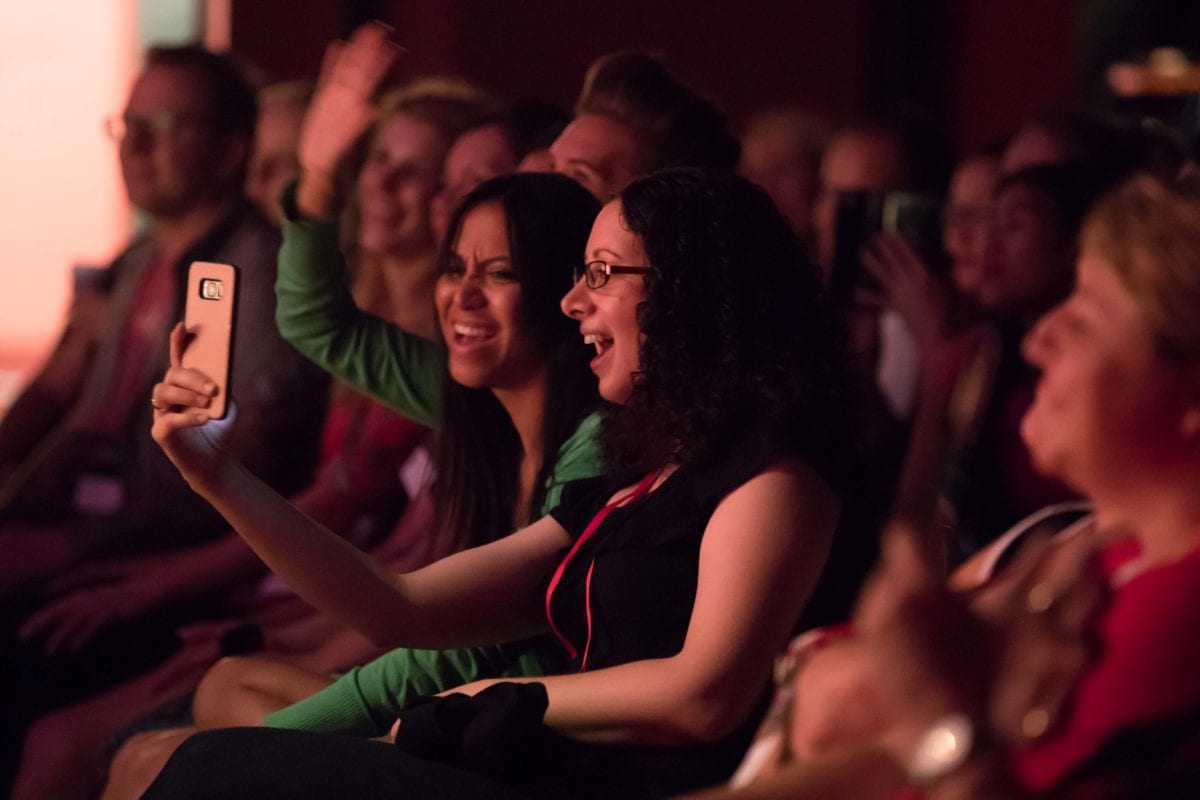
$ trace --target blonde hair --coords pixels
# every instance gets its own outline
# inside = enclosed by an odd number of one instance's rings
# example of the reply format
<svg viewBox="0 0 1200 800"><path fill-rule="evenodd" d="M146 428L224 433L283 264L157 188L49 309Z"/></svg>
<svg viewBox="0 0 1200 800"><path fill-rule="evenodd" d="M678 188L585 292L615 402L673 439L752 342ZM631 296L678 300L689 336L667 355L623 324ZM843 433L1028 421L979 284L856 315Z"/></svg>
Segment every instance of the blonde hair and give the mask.
<svg viewBox="0 0 1200 800"><path fill-rule="evenodd" d="M1178 363L1200 363L1200 255L1200 196L1173 188L1148 175L1140 175L1131 179L1103 198L1087 218L1081 236L1082 250L1098 255L1105 260L1141 308L1156 345L1163 356Z"/></svg>
<svg viewBox="0 0 1200 800"><path fill-rule="evenodd" d="M417 79L399 88L386 92L379 100L380 116L381 120L397 114L404 114L425 122L436 130L448 149L457 137L500 109L499 103L493 96L471 83L453 77L435 76Z"/></svg>
<svg viewBox="0 0 1200 800"><path fill-rule="evenodd" d="M609 118L629 128L637 140L639 155L638 172L644 173L675 166L692 166L731 170L735 168L740 154L740 143L731 131L724 111L713 101L699 93L672 72L659 57L641 51L625 51L600 56L589 66L575 109L576 116L592 114Z"/></svg>
<svg viewBox="0 0 1200 800"><path fill-rule="evenodd" d="M379 113L375 123L362 139L353 157L347 160L340 178L341 194L350 199L345 208L342 219L342 247L354 272L353 291L358 306L381 316L388 316L390 309L388 292L383 273L383 261L375 255L362 252L358 244L359 212L353 189L355 177L362 168L370 142L383 122L397 115L411 117L431 127L437 134L439 149L437 160L440 165L451 145L457 137L494 113L498 105L494 97L482 89L466 81L451 77L436 76L418 78L404 85L384 92L377 103Z"/></svg>

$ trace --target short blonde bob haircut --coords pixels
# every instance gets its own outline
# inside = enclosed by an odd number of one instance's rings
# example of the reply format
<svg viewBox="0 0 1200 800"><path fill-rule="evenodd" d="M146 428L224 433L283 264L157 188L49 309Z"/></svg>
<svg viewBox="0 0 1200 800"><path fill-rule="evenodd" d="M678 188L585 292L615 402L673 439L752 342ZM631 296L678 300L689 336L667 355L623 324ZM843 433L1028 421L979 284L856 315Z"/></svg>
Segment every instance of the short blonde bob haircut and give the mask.
<svg viewBox="0 0 1200 800"><path fill-rule="evenodd" d="M1098 202L1087 218L1081 233L1081 249L1085 253L1097 256L1109 265L1140 306L1158 350L1168 360L1185 364L1200 364L1200 196L1171 187L1148 175L1140 175L1127 181Z"/></svg>

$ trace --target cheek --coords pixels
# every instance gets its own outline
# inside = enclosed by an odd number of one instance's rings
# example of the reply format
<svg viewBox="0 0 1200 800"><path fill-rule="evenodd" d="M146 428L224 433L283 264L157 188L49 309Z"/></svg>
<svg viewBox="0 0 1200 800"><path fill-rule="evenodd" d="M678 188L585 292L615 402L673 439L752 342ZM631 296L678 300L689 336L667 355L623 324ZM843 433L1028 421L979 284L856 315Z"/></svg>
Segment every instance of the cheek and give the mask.
<svg viewBox="0 0 1200 800"><path fill-rule="evenodd" d="M445 278L439 277L435 285L434 292L434 303L436 311L440 319L444 321L453 302L454 292L454 288Z"/></svg>
<svg viewBox="0 0 1200 800"><path fill-rule="evenodd" d="M355 183L355 193L358 203L363 206L368 205L375 188L377 181L375 181L372 168L368 166L362 169L359 174Z"/></svg>
<svg viewBox="0 0 1200 800"><path fill-rule="evenodd" d="M643 337L636 319L636 306L632 306L628 312L621 327L624 350L624 359L630 371L636 370L640 360L640 350Z"/></svg>
<svg viewBox="0 0 1200 800"><path fill-rule="evenodd" d="M520 310L520 289L515 286L510 286L493 293L489 298L489 302L493 315L497 322L507 333L508 338L512 340L521 348L526 348L533 337L525 329Z"/></svg>

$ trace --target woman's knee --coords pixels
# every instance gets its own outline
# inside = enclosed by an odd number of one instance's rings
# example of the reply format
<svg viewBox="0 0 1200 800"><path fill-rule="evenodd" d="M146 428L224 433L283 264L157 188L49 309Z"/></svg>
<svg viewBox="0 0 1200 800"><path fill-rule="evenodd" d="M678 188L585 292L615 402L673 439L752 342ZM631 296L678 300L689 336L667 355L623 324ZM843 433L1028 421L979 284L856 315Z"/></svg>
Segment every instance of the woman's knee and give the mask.
<svg viewBox="0 0 1200 800"><path fill-rule="evenodd" d="M174 751L194 733L194 728L173 728L142 732L131 737L118 749L110 764L107 784L101 800L122 800L140 797L157 776Z"/></svg>
<svg viewBox="0 0 1200 800"><path fill-rule="evenodd" d="M261 718L254 720L245 719L245 694L255 692L253 677L261 668L262 659L246 656L226 656L217 661L205 674L198 684L193 702L193 716L197 727L203 730L239 724L261 724Z"/></svg>

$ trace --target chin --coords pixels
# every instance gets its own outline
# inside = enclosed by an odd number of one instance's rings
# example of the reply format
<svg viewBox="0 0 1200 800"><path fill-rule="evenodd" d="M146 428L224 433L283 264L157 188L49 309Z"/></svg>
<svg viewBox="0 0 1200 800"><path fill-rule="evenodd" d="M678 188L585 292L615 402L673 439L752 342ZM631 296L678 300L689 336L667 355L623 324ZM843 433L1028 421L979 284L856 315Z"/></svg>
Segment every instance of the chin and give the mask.
<svg viewBox="0 0 1200 800"><path fill-rule="evenodd" d="M628 384L623 384L619 386L613 386L601 381L598 387L598 392L603 399L611 403L618 405L626 405L630 400L632 393L632 385Z"/></svg>
<svg viewBox="0 0 1200 800"><path fill-rule="evenodd" d="M489 388L488 376L480 370L459 368L455 369L451 368L449 371L451 379L456 383L468 389Z"/></svg>

